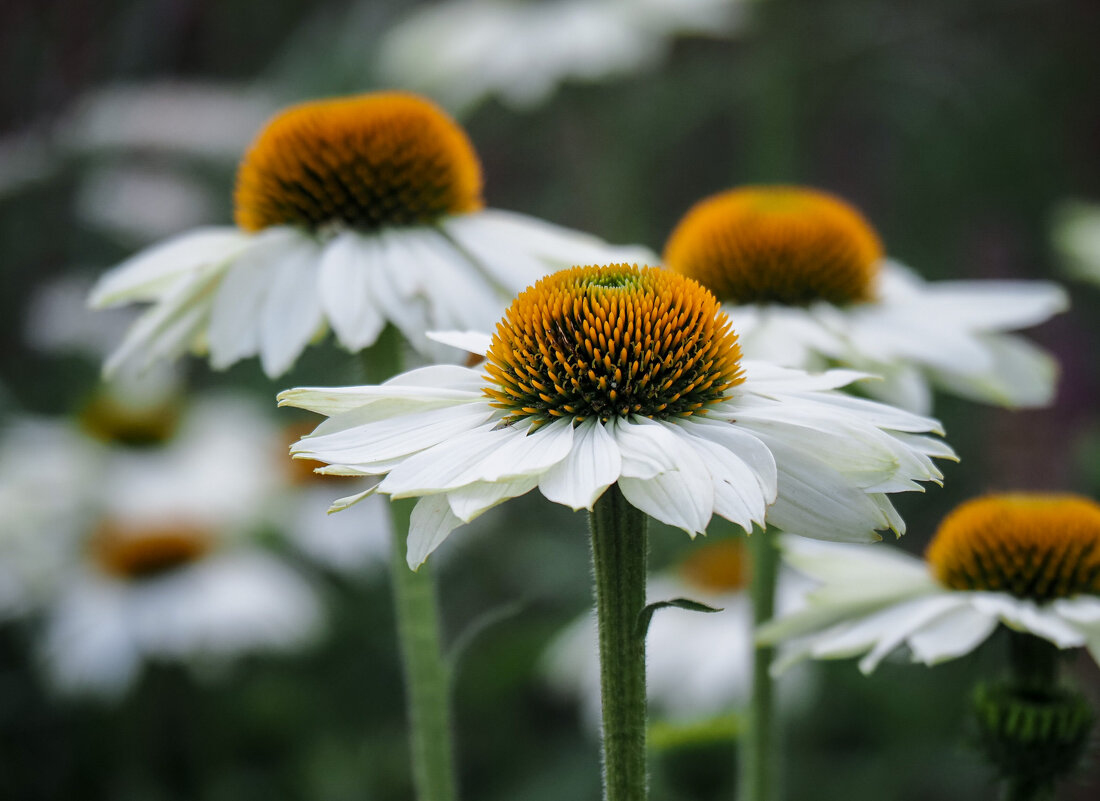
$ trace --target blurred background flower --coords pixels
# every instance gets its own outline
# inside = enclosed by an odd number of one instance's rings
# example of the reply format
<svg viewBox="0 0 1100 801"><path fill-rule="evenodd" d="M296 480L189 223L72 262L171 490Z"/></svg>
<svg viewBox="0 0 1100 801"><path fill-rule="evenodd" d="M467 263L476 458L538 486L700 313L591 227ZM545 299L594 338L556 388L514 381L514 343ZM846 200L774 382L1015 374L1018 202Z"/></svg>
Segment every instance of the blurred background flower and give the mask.
<svg viewBox="0 0 1100 801"><path fill-rule="evenodd" d="M1067 198L1100 199L1095 92L1100 8L1083 0L932 0L928 3L764 0L745 4L658 2L679 20L658 46L632 21L625 49L603 27L574 36L635 60L607 77L547 77L546 69L514 76L539 102L515 103L482 77L457 87L456 102L483 161L488 204L658 250L692 202L735 184L793 182L831 190L865 212L895 259L919 268L924 279L1050 279L1063 262L1049 234L1052 214ZM334 4L122 0L100 10L58 0L0 7L0 377L0 406L6 438L29 417L61 439L87 439L72 422L98 384L100 359L77 347L47 350L48 340L115 342L130 318L111 318L106 331L73 335L67 314L48 285L74 276L86 283L145 244L202 224L229 220L236 159L274 109L308 98L401 87L377 65L391 31L437 4L340 0ZM407 799L411 796L389 594L369 555L373 513L365 504L324 521L342 523L363 567L344 569L353 556L314 559L283 529L303 509L286 490L270 503L259 535L263 547L305 577L323 604L326 627L314 645L296 653L246 656L209 683L163 664L143 675L116 706L51 692L39 661L40 622L25 611L59 597L50 589L23 598L0 628L0 745L3 795L30 798L215 798ZM598 797L599 768L576 704L540 684L535 670L553 637L590 604L587 556L576 538L583 521L561 507L517 501L476 521L482 535L449 540L440 563L445 628L455 651L456 721L464 796L486 801ZM821 664L821 691L785 734L787 796L969 800L989 794L989 775L956 745L966 695L985 658L978 652L930 670L885 663L867 680L849 665ZM1084 282L1070 284L1071 309L1027 337L1056 356L1063 373L1051 410L1011 412L944 398L936 408L963 463L945 467L945 488L898 501L910 530L899 547L919 554L944 513L963 499L991 489L1070 490L1100 496L1099 292ZM97 468L71 457L34 464L34 450L5 448L3 472L25 482L0 493L0 517L21 522L0 530L0 541L28 533L36 564L20 586L54 587L53 571L70 563L58 518L82 519L83 500L60 492ZM671 801L731 798L734 766L728 741L664 751L654 766L654 794ZM270 386L253 360L218 375L184 362L177 379L191 390L243 393L270 410ZM362 366L327 342L289 372L285 385L362 383ZM698 543L654 532L651 564L657 573L682 561ZM275 471L297 417L274 417ZM718 8L731 27L683 21L688 8ZM1095 696L1100 674L1087 657L1073 665L1082 686ZM1099 777L1094 766L1064 797L1092 799ZM562 63L549 44L533 63ZM422 50L418 66L430 75L434 52ZM467 26L455 24L447 35L459 47ZM2 585L13 560L0 553Z"/></svg>

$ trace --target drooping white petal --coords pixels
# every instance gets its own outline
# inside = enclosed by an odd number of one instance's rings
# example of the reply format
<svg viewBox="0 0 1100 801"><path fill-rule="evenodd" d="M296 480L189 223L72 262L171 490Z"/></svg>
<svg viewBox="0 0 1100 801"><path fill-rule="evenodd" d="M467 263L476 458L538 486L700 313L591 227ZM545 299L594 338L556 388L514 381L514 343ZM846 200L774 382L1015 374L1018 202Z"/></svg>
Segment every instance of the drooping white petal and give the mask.
<svg viewBox="0 0 1100 801"><path fill-rule="evenodd" d="M614 439L602 423L594 418L589 418L578 425L575 430L571 449L566 457L543 473L539 480L539 488L543 495L550 500L577 510L582 508L590 509L604 490L620 477L622 459Z"/></svg>
<svg viewBox="0 0 1100 801"><path fill-rule="evenodd" d="M311 239L300 237L292 248L283 253L278 261L272 264L270 283L262 312L260 353L263 370L269 378L275 378L288 370L309 342L323 326L323 317L317 284L317 266L320 250Z"/></svg>
<svg viewBox="0 0 1100 801"><path fill-rule="evenodd" d="M901 611L904 607L895 607L893 611L899 612L894 629L878 640L870 651L859 663L859 669L866 675L874 671L884 658L894 651L913 634L930 625L935 626L940 624L945 616L952 615L966 601L946 594L939 596L919 599L911 602L908 610L902 616Z"/></svg>
<svg viewBox="0 0 1100 801"><path fill-rule="evenodd" d="M260 348L263 312L273 276L273 268L286 252L297 249L305 235L290 227L275 227L266 230L254 236L250 245L236 256L219 285L212 305L208 332L211 365L217 369L223 369L243 358L257 354Z"/></svg>
<svg viewBox="0 0 1100 801"><path fill-rule="evenodd" d="M911 634L907 640L915 660L930 666L970 653L991 635L999 622L995 616L983 613L972 607L964 605L957 608Z"/></svg>
<svg viewBox="0 0 1100 801"><path fill-rule="evenodd" d="M476 355L485 355L491 346L492 339L491 335L473 331L428 331L427 335L429 339Z"/></svg>
<svg viewBox="0 0 1100 801"><path fill-rule="evenodd" d="M282 391L278 396L279 405L299 408L330 416L341 415L386 400L399 400L407 405L430 406L483 399L484 376L476 371L452 365L433 365L404 373L380 385L341 387L303 387Z"/></svg>
<svg viewBox="0 0 1100 801"><path fill-rule="evenodd" d="M1047 353L1021 337L1007 334L983 334L980 339L993 360L990 369L986 372L970 374L952 373L940 370L933 371L933 378L939 385L963 397L986 402L992 402L1011 408L1027 408L1048 406L1053 400L1059 370L1057 361Z"/></svg>
<svg viewBox="0 0 1100 801"><path fill-rule="evenodd" d="M1057 284L1044 281L977 280L973 281L942 281L923 284L924 301L934 308L937 317L953 320L973 331L1010 331L1036 326L1068 308L1070 301L1065 290Z"/></svg>
<svg viewBox="0 0 1100 801"><path fill-rule="evenodd" d="M1014 629L1026 632L1048 640L1060 648L1078 647L1086 644L1086 637L1079 629L1066 622L1055 610L1039 606L1032 601L1012 597L1002 593L986 592L975 592L970 594L970 603L980 612L997 615L1005 624Z"/></svg>
<svg viewBox="0 0 1100 801"><path fill-rule="evenodd" d="M95 308L103 308L127 302L159 300L178 280L195 271L205 271L231 258L248 244L248 235L232 227L214 227L194 230L142 251L103 275L90 293L89 304Z"/></svg>
<svg viewBox="0 0 1100 801"><path fill-rule="evenodd" d="M452 511L445 495L426 495L417 502L411 514L407 550L407 562L411 570L416 570L442 543L453 530L463 523Z"/></svg>
<svg viewBox="0 0 1100 801"><path fill-rule="evenodd" d="M453 513L463 522L469 522L489 509L511 498L526 494L538 485L538 476L524 476L516 479L491 482L476 482L448 492L446 496Z"/></svg>
<svg viewBox="0 0 1100 801"><path fill-rule="evenodd" d="M356 352L375 342L385 325L386 319L372 296L371 272L386 269L381 242L377 238L360 234L354 231L343 231L324 247L318 270L320 301L326 315L339 341L351 351Z"/></svg>

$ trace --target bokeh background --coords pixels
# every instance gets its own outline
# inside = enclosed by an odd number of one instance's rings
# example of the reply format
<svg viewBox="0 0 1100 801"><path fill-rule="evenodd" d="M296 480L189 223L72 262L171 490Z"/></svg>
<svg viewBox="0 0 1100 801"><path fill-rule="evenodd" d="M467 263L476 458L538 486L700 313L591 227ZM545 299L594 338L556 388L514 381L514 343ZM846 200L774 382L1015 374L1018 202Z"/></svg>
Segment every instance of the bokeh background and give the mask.
<svg viewBox="0 0 1100 801"><path fill-rule="evenodd" d="M930 278L1059 278L1071 291L1072 310L1028 335L1057 354L1064 370L1054 408L1016 413L940 397L936 408L963 462L946 467L946 486L898 501L910 527L901 547L920 553L944 512L965 498L990 489L1067 489L1100 498L1100 288L1062 278L1050 234L1052 214L1068 198L1100 200L1100 6L1088 0L754 0L738 6L728 25L669 33L640 64L588 80L568 80L544 97L518 104L491 95L457 109L483 160L488 205L522 211L618 241L660 247L677 219L696 199L737 183L790 181L826 188L854 201L878 228L890 254ZM230 222L235 162L260 124L278 106L306 98L401 85L378 65L386 35L421 5L396 1L116 0L94 3L17 0L0 5L0 410L5 426L28 415L74 420L98 386L98 359L79 349L51 347L44 293L63 279L89 279L153 241L200 224ZM36 643L42 621L31 614L0 622L0 796L15 799L411 799L389 590L383 570L340 571L307 559L287 541L288 516L267 516L255 535L308 579L324 605L324 633L295 653L246 657L211 675L155 663L119 698L59 692L45 676ZM445 637L454 646L456 730L463 796L480 801L596 799L599 785L598 744L577 702L552 691L543 677L547 644L590 603L585 518L529 498L490 514L452 538L438 556ZM975 680L998 668L997 644L936 670L889 662L868 680L850 662L821 666L784 721L785 792L788 798L967 799L994 797L991 776L967 745L966 699ZM702 801L732 797L736 724L658 741L653 751L654 797L667 801ZM189 392L230 389L252 396L277 428L295 420L274 410L275 390L305 383L350 383L362 378L355 358L329 345L315 348L275 386L252 360L215 374L199 361L182 365ZM657 530L652 535L654 567L675 563L694 546L679 532ZM1096 798L1100 777L1096 762L1063 792L1066 798ZM1083 656L1072 668L1099 705L1100 672ZM533 47L561 47L533 36Z"/></svg>

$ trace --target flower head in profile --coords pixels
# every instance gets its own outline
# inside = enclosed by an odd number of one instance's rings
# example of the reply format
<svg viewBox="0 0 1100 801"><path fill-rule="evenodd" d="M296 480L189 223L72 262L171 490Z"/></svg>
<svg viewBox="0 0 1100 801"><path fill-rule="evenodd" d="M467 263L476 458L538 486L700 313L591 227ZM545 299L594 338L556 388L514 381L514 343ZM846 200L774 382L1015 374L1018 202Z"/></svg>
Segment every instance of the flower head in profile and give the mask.
<svg viewBox="0 0 1100 801"><path fill-rule="evenodd" d="M868 674L893 651L907 645L914 661L931 665L967 654L984 642L1000 624L1048 641L1061 649L1085 646L1100 662L1100 504L1079 496L1017 493L982 497L962 504L944 519L922 560L892 549L783 540L788 562L820 584L806 596L806 607L764 626L760 639L774 643L790 640L791 648L777 668L803 658L843 658L863 655L859 668Z"/></svg>
<svg viewBox="0 0 1100 801"><path fill-rule="evenodd" d="M904 267L886 258L880 238L863 216L849 204L828 193L798 187L758 186L734 189L701 201L683 217L665 244L665 267L699 280L722 300L739 332L745 355L810 370L836 364L872 372L885 380L861 385L864 393L923 414L931 407L931 385L971 399L1014 407L1042 406L1051 402L1057 370L1051 357L1019 336L1007 332L1035 325L1066 308L1066 295L1057 285L1036 281L947 281L926 283Z"/></svg>
<svg viewBox="0 0 1100 801"><path fill-rule="evenodd" d="M765 522L806 536L863 541L879 540L878 530L904 528L887 495L941 478L932 458L953 456L946 444L925 434L938 429L936 421L833 391L863 376L846 370L815 375L741 360L737 337L712 294L695 281L662 269L620 265L575 267L544 278L518 296L491 337L465 334L452 340L485 356L483 369L438 365L402 374L379 386L291 389L280 394L280 402L330 416L291 450L296 457L328 463L321 473L385 476L371 491L336 502L339 509L376 490L396 498L421 497L412 514L408 560L415 568L457 527L495 505L536 488L548 499L574 509L588 509L614 483L629 503L650 516L695 535L717 514L748 530Z"/></svg>
<svg viewBox="0 0 1100 801"><path fill-rule="evenodd" d="M215 369L258 354L265 373L274 377L288 370L306 346L331 326L341 344L355 352L373 343L389 322L416 348L425 352L431 345L424 335L429 328L466 328L490 325L515 292L549 271L582 258L602 263L622 254L594 238L521 215L483 208L481 165L465 132L439 108L416 95L380 93L301 104L277 115L257 136L239 167L235 197L236 227L198 229L143 252L105 274L91 293L91 303L98 308L137 301L152 303L107 362L108 373L127 362L142 366L189 351L207 351Z"/></svg>
<svg viewBox="0 0 1100 801"><path fill-rule="evenodd" d="M728 709L744 706L749 699L752 658L751 637L753 624L751 602L748 591L750 560L743 539L725 539L693 547L685 558L670 569L656 574L646 583L649 603L685 598L706 604L719 611L707 615L676 609L660 610L651 620L647 634L647 691L652 712L662 719L686 721L711 719ZM600 689L596 621L589 613L575 620L553 640L542 665L548 682L557 690L580 699L586 719L596 728L600 718ZM777 600L780 609L792 608L799 595L799 579L792 571L780 577Z"/></svg>

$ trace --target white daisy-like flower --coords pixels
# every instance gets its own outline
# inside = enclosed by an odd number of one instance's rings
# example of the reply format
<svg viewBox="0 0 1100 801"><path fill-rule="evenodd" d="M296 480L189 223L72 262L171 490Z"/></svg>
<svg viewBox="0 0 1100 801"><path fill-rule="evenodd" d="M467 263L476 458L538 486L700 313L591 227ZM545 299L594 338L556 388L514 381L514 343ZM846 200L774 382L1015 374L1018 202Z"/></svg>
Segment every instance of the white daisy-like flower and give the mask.
<svg viewBox="0 0 1100 801"><path fill-rule="evenodd" d="M86 435L65 422L33 421L10 428L0 446L0 542L5 550L0 575L0 611L6 614L34 614L44 617L40 649L47 674L61 690L117 695L131 683L146 660L169 660L194 665L223 662L246 653L301 647L318 633L322 616L319 602L309 583L281 560L247 541L245 534L257 520L257 513L282 480L274 455L279 441L251 404L231 397L199 400L187 413L170 404L162 406L163 422L155 426L153 416L119 416L109 404L93 403L80 418Z"/></svg>
<svg viewBox="0 0 1100 801"><path fill-rule="evenodd" d="M639 72L662 60L674 35L683 34L727 35L740 27L746 2L739 0L554 0L550 2L502 0L449 0L422 8L391 29L381 41L379 71L399 85L425 93L459 113L493 96L515 109L529 109L547 101L560 84L569 81L597 82Z"/></svg>
<svg viewBox="0 0 1100 801"><path fill-rule="evenodd" d="M647 693L651 710L661 719L680 721L708 719L746 704L751 695L753 615L747 587L748 557L742 540L724 540L694 547L690 555L674 570L656 575L647 582L648 603L684 598L703 603L722 611L707 614L677 609L660 610L651 620L646 640ZM600 724L601 706L596 620L587 614L570 624L552 643L544 659L543 672L553 689L580 699L586 721L596 730ZM794 608L801 583L793 572L780 577L776 600L781 611Z"/></svg>
<svg viewBox="0 0 1100 801"><path fill-rule="evenodd" d="M1000 624L1045 640L1062 649L1084 647L1100 662L1100 504L1078 496L1017 493L987 496L964 503L944 519L923 560L886 546L874 548L783 539L786 561L821 585L807 594L804 608L764 625L759 640L789 646L773 667L777 671L804 658L828 659L861 656L860 669L869 674L890 654L907 646L915 662L932 665L970 653L989 637Z"/></svg>
<svg viewBox="0 0 1100 801"><path fill-rule="evenodd" d="M879 529L904 529L887 495L941 479L932 458L954 456L944 442L926 435L939 427L937 421L833 391L863 376L847 370L814 375L758 363L742 364L735 335L713 296L696 282L660 269L614 265L572 268L547 277L519 295L492 336L460 335L456 342L486 356L484 370L442 365L407 372L379 386L291 389L280 394L280 403L325 414L330 418L291 450L297 457L328 463L319 471L339 475L385 475L374 488L335 503L340 509L376 491L396 498L422 496L412 513L407 558L414 569L457 527L503 501L537 488L548 499L574 509L589 508L614 483L629 503L654 518L692 533L702 533L715 513L748 530L765 523L812 537L873 542Z"/></svg>
<svg viewBox="0 0 1100 801"><path fill-rule="evenodd" d="M1011 332L1039 324L1068 306L1067 294L1056 284L1040 281L981 280L925 282L902 265L885 258L880 240L868 222L852 206L827 193L796 187L743 187L702 200L683 217L665 245L665 266L701 281L722 300L741 337L745 356L812 370L829 365L850 367L874 373L885 380L861 385L861 390L879 399L921 413L929 412L932 386L972 399L1012 407L1044 406L1052 402L1058 365L1047 353Z"/></svg>
<svg viewBox="0 0 1100 801"><path fill-rule="evenodd" d="M1067 201L1057 208L1053 217L1052 237L1055 248L1064 262L1068 272L1076 277L1100 283L1100 204L1077 201Z"/></svg>
<svg viewBox="0 0 1100 801"><path fill-rule="evenodd" d="M265 373L273 377L288 370L305 347L331 326L341 344L354 352L371 345L391 322L417 350L432 353L425 330L488 327L514 293L547 272L579 260L603 263L620 258L646 258L646 250L612 248L595 238L522 215L483 208L481 170L473 147L460 127L433 104L410 94L381 93L303 104L281 113L259 134L240 166L236 192L236 227L198 229L143 252L105 274L92 293L91 303L98 307L145 301L153 303L107 362L108 373L127 362L141 366L190 351L208 351L211 364L220 369L258 353Z"/></svg>

